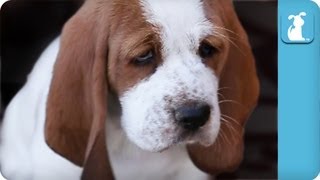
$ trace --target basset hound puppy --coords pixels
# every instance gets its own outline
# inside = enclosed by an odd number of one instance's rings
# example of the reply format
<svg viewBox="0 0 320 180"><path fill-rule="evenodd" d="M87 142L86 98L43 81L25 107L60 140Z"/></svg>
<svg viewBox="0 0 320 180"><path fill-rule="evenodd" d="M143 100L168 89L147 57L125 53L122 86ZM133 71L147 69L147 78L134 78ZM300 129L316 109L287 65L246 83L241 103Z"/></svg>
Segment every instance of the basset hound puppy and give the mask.
<svg viewBox="0 0 320 180"><path fill-rule="evenodd" d="M235 170L243 158L243 140L244 126L247 119L257 102L259 87L254 60L246 34L237 17L231 0L130 0L87 0L77 13L65 24L61 36L54 40L40 57L28 78L27 82L10 103L6 110L2 126L0 152L1 172L10 180L68 180L79 179L94 180L117 179L205 179L212 175Z"/></svg>

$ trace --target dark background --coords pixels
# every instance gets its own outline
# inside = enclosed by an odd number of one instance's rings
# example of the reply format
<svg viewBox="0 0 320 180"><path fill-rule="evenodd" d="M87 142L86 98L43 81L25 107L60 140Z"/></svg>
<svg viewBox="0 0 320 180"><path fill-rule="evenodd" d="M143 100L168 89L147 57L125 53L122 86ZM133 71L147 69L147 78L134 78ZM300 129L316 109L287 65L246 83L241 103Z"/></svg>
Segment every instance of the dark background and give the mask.
<svg viewBox="0 0 320 180"><path fill-rule="evenodd" d="M239 0L235 2L236 10L243 25L248 33L255 57L261 86L261 94L258 105L246 126L245 143L245 157L239 169L234 173L218 175L217 179L277 179L277 1L273 0L250 0ZM0 36L1 82L1 115L10 100L22 86L26 80L27 75L31 70L33 65L47 45L59 34L63 25L67 20L81 5L81 1L71 0L52 0L48 1L12 0L1 7L0 22Z"/></svg>

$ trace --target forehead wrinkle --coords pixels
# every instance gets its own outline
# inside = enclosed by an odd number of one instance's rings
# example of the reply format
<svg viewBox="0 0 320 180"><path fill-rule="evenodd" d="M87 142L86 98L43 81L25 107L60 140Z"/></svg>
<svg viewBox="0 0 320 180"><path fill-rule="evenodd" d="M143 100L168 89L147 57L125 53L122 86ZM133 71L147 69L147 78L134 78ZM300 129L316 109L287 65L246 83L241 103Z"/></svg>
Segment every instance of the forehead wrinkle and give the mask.
<svg viewBox="0 0 320 180"><path fill-rule="evenodd" d="M151 46L154 46L155 42L155 36L154 32L146 29L143 30L145 31L137 32L136 32L132 34L128 34L124 40L120 50L121 54L126 57L133 57L138 55L140 55L136 53L142 53L139 51L144 51L149 50L146 48L154 48Z"/></svg>
<svg viewBox="0 0 320 180"><path fill-rule="evenodd" d="M161 0L163 1L155 0L140 0L144 13L143 13L147 20L149 22L160 29L160 34L161 40L163 44L163 51L164 56L168 56L171 52L180 53L178 54L188 51L194 51L199 45L199 41L204 37L212 33L213 29L213 25L206 17L204 11L203 4L201 0Z"/></svg>

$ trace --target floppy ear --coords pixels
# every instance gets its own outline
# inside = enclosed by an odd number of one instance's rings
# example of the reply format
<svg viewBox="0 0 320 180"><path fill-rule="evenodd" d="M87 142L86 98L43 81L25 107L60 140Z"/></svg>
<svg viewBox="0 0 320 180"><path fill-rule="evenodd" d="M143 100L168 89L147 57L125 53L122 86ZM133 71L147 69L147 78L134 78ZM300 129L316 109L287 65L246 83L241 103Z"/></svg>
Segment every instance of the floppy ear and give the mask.
<svg viewBox="0 0 320 180"><path fill-rule="evenodd" d="M306 12L302 12L298 15L301 16L306 16Z"/></svg>
<svg viewBox="0 0 320 180"><path fill-rule="evenodd" d="M290 20L296 16L293 15L291 15L287 18Z"/></svg>
<svg viewBox="0 0 320 180"><path fill-rule="evenodd" d="M217 2L219 2L221 14L225 15L223 21L227 29L232 30L227 34L234 43L233 45L231 42L225 66L220 76L220 96L221 124L219 134L214 144L208 147L204 147L200 145L196 144L188 146L188 152L195 165L202 170L211 174L218 174L222 172L226 172L235 170L241 162L243 155L244 142L243 137L245 123L256 104L259 92L259 85L257 77L254 58L245 32L239 21L235 12L231 1L222 0Z"/></svg>
<svg viewBox="0 0 320 180"><path fill-rule="evenodd" d="M108 159L105 137L105 130L107 91L107 70L106 66L107 62L107 42L107 36L104 28L100 31L99 22L96 18L98 17L91 4L87 3L70 19L63 29L58 56L54 67L51 85L49 90L46 113L45 134L46 142L54 151L77 165L84 167L82 179L113 179L111 168Z"/></svg>

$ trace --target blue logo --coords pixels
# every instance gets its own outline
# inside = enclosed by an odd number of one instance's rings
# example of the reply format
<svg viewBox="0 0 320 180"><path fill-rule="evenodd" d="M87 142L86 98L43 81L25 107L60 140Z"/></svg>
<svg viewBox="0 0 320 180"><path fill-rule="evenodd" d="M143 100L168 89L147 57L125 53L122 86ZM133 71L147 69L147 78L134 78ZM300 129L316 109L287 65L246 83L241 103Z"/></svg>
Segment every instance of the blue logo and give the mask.
<svg viewBox="0 0 320 180"><path fill-rule="evenodd" d="M296 44L299 43L303 43L307 44L312 42L314 38L314 15L305 11L296 11L294 12L289 13L286 15L282 15L281 18L281 25L282 23L281 32L282 40L286 43L292 43Z"/></svg>

